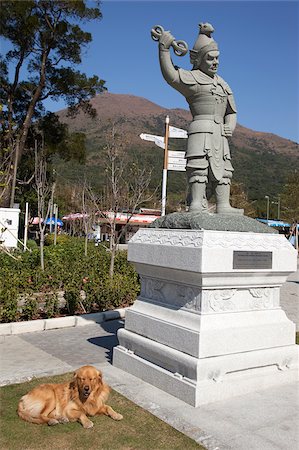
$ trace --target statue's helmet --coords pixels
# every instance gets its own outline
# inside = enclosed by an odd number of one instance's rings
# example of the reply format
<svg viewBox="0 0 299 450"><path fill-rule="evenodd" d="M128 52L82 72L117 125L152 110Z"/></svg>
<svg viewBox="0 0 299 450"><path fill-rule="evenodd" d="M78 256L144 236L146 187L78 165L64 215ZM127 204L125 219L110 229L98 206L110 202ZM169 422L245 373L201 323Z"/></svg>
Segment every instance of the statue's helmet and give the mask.
<svg viewBox="0 0 299 450"><path fill-rule="evenodd" d="M193 65L193 69L198 68L203 57L208 51L218 50L218 46L215 40L210 35L215 31L212 25L208 23L199 23L199 34L197 39L193 47L190 51L190 61Z"/></svg>

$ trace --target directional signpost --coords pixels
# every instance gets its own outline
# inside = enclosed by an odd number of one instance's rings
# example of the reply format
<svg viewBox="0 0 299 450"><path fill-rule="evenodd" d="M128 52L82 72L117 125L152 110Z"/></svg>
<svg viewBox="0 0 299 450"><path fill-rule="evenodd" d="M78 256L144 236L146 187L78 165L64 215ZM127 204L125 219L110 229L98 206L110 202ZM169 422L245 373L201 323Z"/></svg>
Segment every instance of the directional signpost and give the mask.
<svg viewBox="0 0 299 450"><path fill-rule="evenodd" d="M164 161L162 183L162 195L161 216L165 216L166 204L167 178L167 170L178 171L186 171L186 166L185 151L168 151L168 138L181 138L185 139L188 138L187 131L179 128L173 127L169 125L169 116L166 116L165 125L165 137L143 133L139 135L141 139L153 142L158 146L164 149Z"/></svg>

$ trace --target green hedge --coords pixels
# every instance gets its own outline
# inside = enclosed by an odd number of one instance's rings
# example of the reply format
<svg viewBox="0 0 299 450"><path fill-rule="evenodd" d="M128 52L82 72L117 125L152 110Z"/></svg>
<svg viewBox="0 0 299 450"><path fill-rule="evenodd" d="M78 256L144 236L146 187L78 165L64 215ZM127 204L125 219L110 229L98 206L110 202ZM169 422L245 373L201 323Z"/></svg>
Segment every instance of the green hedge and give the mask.
<svg viewBox="0 0 299 450"><path fill-rule="evenodd" d="M32 252L21 253L17 251L12 254L14 258L0 252L0 322L6 322L32 319L40 317L53 317L63 314L75 314L85 312L102 311L132 304L138 295L140 288L138 276L133 267L127 261L127 252L121 251L117 253L115 261L114 279L109 279L110 254L104 246L96 246L92 243L88 243L88 256L84 257L84 240L65 236L59 236L55 247L49 239L44 250L45 268L44 273L40 267L40 256L38 248L33 248ZM63 310L59 309L58 293L64 291L65 306Z"/></svg>

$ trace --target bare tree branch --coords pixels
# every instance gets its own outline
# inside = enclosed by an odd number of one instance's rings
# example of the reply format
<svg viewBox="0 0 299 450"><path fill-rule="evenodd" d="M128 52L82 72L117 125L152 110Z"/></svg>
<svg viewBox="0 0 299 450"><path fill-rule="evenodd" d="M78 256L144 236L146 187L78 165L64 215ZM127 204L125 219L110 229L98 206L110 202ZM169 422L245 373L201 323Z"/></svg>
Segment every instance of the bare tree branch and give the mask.
<svg viewBox="0 0 299 450"><path fill-rule="evenodd" d="M40 257L41 267L44 271L44 248L45 230L51 207L51 199L53 198L52 191L54 185L49 182L47 174L47 166L46 159L44 153L44 146L42 142L40 151L38 153L38 143L36 139L35 144L35 188L37 195L38 214L39 224L40 246Z"/></svg>

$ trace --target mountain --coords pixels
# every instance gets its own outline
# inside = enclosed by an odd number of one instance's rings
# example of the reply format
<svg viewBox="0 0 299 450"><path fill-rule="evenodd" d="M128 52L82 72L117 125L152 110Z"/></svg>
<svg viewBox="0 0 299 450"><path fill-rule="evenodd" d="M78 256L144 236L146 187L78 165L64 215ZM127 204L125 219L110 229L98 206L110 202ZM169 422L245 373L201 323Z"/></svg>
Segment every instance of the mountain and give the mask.
<svg viewBox="0 0 299 450"><path fill-rule="evenodd" d="M133 153L148 166L153 168L154 178L152 183L160 183L163 164L163 150L151 143L140 139L139 134L144 133L159 135L164 135L165 118L168 114L170 118L170 124L186 130L191 120L191 115L189 111L182 109L166 109L144 98L131 95L104 93L95 97L91 102L97 112L97 116L94 120L81 113L73 118L67 117L67 111L63 110L58 113L60 120L69 125L71 131L81 131L86 133L88 146L87 167L88 176L97 184L102 184L103 164L103 137L113 122L126 137L126 147L128 152ZM280 193L291 170L299 166L299 144L273 134L254 131L238 124L230 143L233 165L235 169L233 180L243 183L251 200L262 199L267 195L273 197ZM168 190L174 192L185 191L186 182L183 173L171 172L169 176ZM73 181L80 176L82 169L77 164L63 164L63 174L65 178ZM176 139L170 141L170 148L185 150L186 140Z"/></svg>

